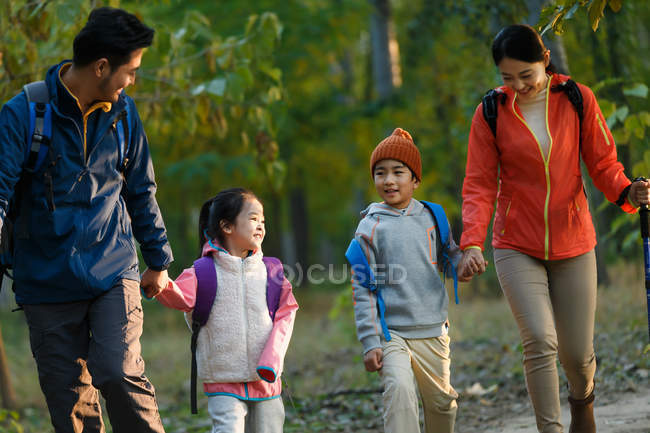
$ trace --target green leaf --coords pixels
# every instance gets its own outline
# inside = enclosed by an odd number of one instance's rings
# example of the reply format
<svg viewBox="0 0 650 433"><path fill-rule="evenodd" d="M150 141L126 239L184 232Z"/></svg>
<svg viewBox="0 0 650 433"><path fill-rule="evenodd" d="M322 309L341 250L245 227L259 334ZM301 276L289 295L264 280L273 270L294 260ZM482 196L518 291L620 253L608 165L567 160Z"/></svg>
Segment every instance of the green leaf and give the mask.
<svg viewBox="0 0 650 433"><path fill-rule="evenodd" d="M618 12L621 10L622 6L622 0L609 0L608 4L609 4L610 9L614 12Z"/></svg>
<svg viewBox="0 0 650 433"><path fill-rule="evenodd" d="M594 32L598 29L600 19L604 16L604 12L603 12L607 2L607 0L592 0L588 10L588 14L589 20L591 24L592 29Z"/></svg>
<svg viewBox="0 0 650 433"><path fill-rule="evenodd" d="M617 118L622 122L624 122L629 113L629 109L627 106L623 106L619 108L618 108L615 113Z"/></svg>
<svg viewBox="0 0 650 433"><path fill-rule="evenodd" d="M227 85L226 79L222 78L216 78L208 83L206 90L209 93L218 96L224 96L226 88L226 83Z"/></svg>
<svg viewBox="0 0 650 433"><path fill-rule="evenodd" d="M648 94L648 88L645 84L641 83L637 83L631 87L627 87L623 88L624 95L629 96L635 96L641 98L647 98Z"/></svg>

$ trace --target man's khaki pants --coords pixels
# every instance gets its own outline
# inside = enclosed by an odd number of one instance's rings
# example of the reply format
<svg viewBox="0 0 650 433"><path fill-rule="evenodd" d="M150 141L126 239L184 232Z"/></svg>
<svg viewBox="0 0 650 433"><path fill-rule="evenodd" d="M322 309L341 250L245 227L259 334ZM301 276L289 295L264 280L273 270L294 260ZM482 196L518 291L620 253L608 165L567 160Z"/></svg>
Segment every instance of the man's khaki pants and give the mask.
<svg viewBox="0 0 650 433"><path fill-rule="evenodd" d="M421 395L424 412L425 428L426 433L453 433L457 407L456 399L458 395L450 384L449 335L424 339L404 339L391 332L391 342L383 341L383 366L380 372L384 388L383 398L384 408L384 430L389 433L420 433L417 392Z"/></svg>

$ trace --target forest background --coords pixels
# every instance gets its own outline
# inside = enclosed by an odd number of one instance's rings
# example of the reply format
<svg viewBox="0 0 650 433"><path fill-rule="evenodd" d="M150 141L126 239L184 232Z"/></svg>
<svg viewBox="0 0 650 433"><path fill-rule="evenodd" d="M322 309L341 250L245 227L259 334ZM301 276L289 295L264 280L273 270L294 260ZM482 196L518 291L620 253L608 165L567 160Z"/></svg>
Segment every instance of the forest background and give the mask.
<svg viewBox="0 0 650 433"><path fill-rule="evenodd" d="M126 91L135 99L148 136L158 183L158 197L176 259L169 272L174 277L197 256L197 221L200 204L223 188L242 185L255 191L264 202L267 226L264 254L282 258L293 281L299 301L314 302L326 291L329 318L343 314L348 322L351 302L349 280L343 256L364 207L376 198L368 167L369 155L376 144L398 126L411 132L422 154L423 178L415 197L438 202L445 207L457 241L461 232L461 192L471 117L484 92L502 83L490 55L490 41L503 25L520 22L552 27L544 35L558 69L593 88L617 143L619 156L630 178L650 174L649 34L650 2L643 0L555 1L545 5L544 0L413 0L237 0L216 2L205 0L51 0L0 0L0 104L10 99L26 82L41 79L49 66L71 56L72 41L93 7L104 5L127 8L157 30L153 46L146 53L135 85ZM604 286L612 285L627 262L641 269L638 219L621 212L587 181L588 198L598 233L599 282ZM500 291L492 265L486 274L461 287L461 299L498 297ZM155 315L177 314L152 303L146 308ZM341 331L355 339L351 325ZM489 235L485 255L491 261Z"/></svg>

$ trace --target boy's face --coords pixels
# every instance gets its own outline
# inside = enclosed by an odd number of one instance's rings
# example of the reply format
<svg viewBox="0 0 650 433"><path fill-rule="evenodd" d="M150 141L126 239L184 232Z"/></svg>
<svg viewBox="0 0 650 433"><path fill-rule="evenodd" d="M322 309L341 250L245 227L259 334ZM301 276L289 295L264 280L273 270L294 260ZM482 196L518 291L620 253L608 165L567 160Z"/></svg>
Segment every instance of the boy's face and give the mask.
<svg viewBox="0 0 650 433"><path fill-rule="evenodd" d="M401 161L390 159L385 159L378 162L375 166L373 175L376 191L386 204L398 209L404 208L408 206L413 195L414 190L419 186L419 182L412 173L410 169Z"/></svg>

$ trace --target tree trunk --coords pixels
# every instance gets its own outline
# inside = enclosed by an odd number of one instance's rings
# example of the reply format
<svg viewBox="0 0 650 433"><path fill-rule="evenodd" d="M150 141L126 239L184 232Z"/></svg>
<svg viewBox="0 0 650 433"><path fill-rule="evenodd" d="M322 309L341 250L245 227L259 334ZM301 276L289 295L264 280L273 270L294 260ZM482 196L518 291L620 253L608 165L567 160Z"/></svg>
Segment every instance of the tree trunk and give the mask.
<svg viewBox="0 0 650 433"><path fill-rule="evenodd" d="M297 263L299 263L303 270L306 271L310 264L309 257L309 249L310 245L309 238L309 230L307 204L304 189L297 187L291 191L290 197L290 207L291 223L294 236L295 248L295 255ZM297 280L297 286L303 286L305 282L303 278L303 281Z"/></svg>
<svg viewBox="0 0 650 433"><path fill-rule="evenodd" d="M11 382L8 361L6 356L2 334L0 328L0 383L2 398L2 404L4 408L12 410L17 408L16 396Z"/></svg>
<svg viewBox="0 0 650 433"><path fill-rule="evenodd" d="M375 91L379 100L383 101L387 99L392 95L394 88L401 86L401 74L399 64L399 46L395 37L390 16L390 4L389 0L370 0L375 7L374 11L371 18L371 32L372 64Z"/></svg>

